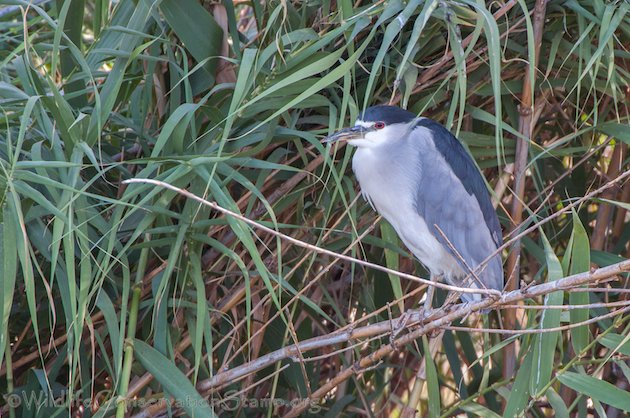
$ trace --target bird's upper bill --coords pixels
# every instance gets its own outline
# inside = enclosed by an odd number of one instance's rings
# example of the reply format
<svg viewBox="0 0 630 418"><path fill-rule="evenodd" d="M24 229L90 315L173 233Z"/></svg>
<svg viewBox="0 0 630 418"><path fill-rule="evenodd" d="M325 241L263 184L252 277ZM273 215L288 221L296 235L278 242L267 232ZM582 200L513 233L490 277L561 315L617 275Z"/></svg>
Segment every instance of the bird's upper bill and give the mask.
<svg viewBox="0 0 630 418"><path fill-rule="evenodd" d="M360 126L362 125L357 125L352 127L342 129L327 137L322 141L325 143L333 143L339 141L347 141L364 137L366 133L370 132L375 129L371 127Z"/></svg>

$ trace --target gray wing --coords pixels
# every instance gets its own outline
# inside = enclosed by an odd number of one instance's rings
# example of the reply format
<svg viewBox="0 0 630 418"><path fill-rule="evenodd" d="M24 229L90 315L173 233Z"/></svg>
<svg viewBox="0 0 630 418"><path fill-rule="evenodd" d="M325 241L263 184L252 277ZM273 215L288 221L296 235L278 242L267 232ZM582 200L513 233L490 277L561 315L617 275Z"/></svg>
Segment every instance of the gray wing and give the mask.
<svg viewBox="0 0 630 418"><path fill-rule="evenodd" d="M491 203L485 183L470 156L456 138L445 128L433 121L421 118L416 126L422 128L422 134L430 136L438 153L430 154L421 149L419 156L422 174L416 198L416 206L419 213L425 220L429 229L445 248L453 253L446 240L438 230L436 224L464 260L467 266L473 270L502 244L501 230L496 213ZM490 261L487 266L478 276L486 287L501 290L504 285L503 271L500 255L496 255ZM466 273L469 269L454 255Z"/></svg>

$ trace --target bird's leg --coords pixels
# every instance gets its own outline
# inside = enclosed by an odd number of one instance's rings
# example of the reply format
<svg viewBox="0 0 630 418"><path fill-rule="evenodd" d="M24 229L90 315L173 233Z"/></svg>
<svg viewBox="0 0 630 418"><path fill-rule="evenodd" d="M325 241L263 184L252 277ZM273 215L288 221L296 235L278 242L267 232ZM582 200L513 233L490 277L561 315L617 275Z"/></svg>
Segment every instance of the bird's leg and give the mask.
<svg viewBox="0 0 630 418"><path fill-rule="evenodd" d="M430 285L427 291L424 304L423 314L424 318L429 318L433 313L432 302L433 296L435 292L435 286ZM444 332L438 328L429 333L430 340L434 343L434 338ZM443 275L435 275L431 274L430 278L433 283L438 282ZM438 339L441 341L441 337ZM439 346L440 342L437 342Z"/></svg>
<svg viewBox="0 0 630 418"><path fill-rule="evenodd" d="M426 313L429 313L432 309L432 300L434 291L434 287L430 285L429 284L426 294L424 305L424 309ZM434 281L433 279L432 277L432 281Z"/></svg>
<svg viewBox="0 0 630 418"><path fill-rule="evenodd" d="M435 287L431 285L430 284L427 290L424 305L424 309L425 317L429 316L432 310L432 301L435 289ZM441 275L437 275L431 274L430 279L433 283L437 282Z"/></svg>
<svg viewBox="0 0 630 418"><path fill-rule="evenodd" d="M435 286L429 285L427 290L423 310L414 310L412 309L404 312L401 316L395 327L392 330L390 337L390 342L395 349L395 339L406 326L413 314L419 311L422 319L425 320L430 317L433 311L432 305L432 301L435 289ZM441 275L435 275L431 274L430 278L432 282L436 282L440 279Z"/></svg>
<svg viewBox="0 0 630 418"><path fill-rule="evenodd" d="M468 311L461 320L461 322L465 322L472 313L472 311ZM472 305L473 302L464 302L462 307L466 309L468 309L469 305Z"/></svg>

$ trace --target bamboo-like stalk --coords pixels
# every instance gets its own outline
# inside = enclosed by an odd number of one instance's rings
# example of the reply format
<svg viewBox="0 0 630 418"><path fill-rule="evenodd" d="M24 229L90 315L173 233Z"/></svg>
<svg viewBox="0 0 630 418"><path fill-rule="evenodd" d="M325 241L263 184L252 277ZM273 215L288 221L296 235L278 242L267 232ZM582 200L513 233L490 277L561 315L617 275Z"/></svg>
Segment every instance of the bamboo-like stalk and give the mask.
<svg viewBox="0 0 630 418"><path fill-rule="evenodd" d="M601 202L598 209L594 228L590 243L593 250L604 250L606 245L607 233L610 226L613 212L613 206L605 202ZM624 149L625 143L617 142L614 147L606 172L606 178L613 178L617 177L622 168L624 161ZM603 193L602 198L612 200L617 200L618 191L616 188L612 188Z"/></svg>
<svg viewBox="0 0 630 418"><path fill-rule="evenodd" d="M7 393L10 394L14 389L14 380L12 366L12 356L10 339L7 338L6 341L5 350L4 361L6 365L6 371ZM6 398L7 403L10 409L8 410L10 418L15 418L15 406L10 403L8 398Z"/></svg>
<svg viewBox="0 0 630 418"><path fill-rule="evenodd" d="M529 147L534 127L534 93L532 89L535 81L535 76L540 54L547 0L536 0L533 22L535 60L526 67L520 106L519 131L524 137L517 139L516 159L514 165L514 194L512 198L511 215L513 232L519 229L523 218L523 208L525 196L526 171L529 158ZM517 288L520 275L520 238L512 244L507 264L507 280L505 290L511 291ZM513 343L504 348L503 377L507 378L513 375L516 364L516 345ZM511 329L515 328L517 310L511 309L505 312L503 319L504 328ZM529 72L532 65L534 69L533 74Z"/></svg>
<svg viewBox="0 0 630 418"><path fill-rule="evenodd" d="M117 406L116 417L119 418L124 418L126 410L126 404L132 365L133 361L133 341L135 337L139 306L142 290L141 286L135 286L133 289L130 307L127 334L124 344L124 359L118 394L119 394L118 398L116 401Z"/></svg>

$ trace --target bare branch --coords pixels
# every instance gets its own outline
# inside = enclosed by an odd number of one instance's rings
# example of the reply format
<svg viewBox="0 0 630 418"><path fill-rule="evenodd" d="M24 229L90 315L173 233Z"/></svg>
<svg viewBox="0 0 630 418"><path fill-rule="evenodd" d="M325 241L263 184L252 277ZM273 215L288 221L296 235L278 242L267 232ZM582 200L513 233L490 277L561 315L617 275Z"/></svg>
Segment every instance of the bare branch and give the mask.
<svg viewBox="0 0 630 418"><path fill-rule="evenodd" d="M453 321L484 309L491 308L497 308L530 298L540 296L557 291L561 291L570 289L611 277L630 270L630 259L619 263L592 271L569 276L558 280L503 294L496 302L488 298L475 302L465 303L447 307L436 311L430 318L423 318L423 314L419 312L408 313L406 318L401 317L358 328L351 324L333 333L303 341L295 345L282 348L250 362L218 374L200 383L197 387L202 391L212 390L273 364L278 361L290 358L297 358L298 352L304 353L316 349L328 346L352 341L362 338L388 334L404 320L410 325L429 321L413 332L402 336L395 340L395 345L403 345L433 330L447 326ZM614 312L620 313L628 308L624 308ZM522 333L530 332L524 329ZM408 337L414 335L413 339Z"/></svg>

